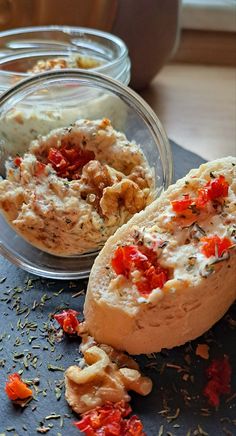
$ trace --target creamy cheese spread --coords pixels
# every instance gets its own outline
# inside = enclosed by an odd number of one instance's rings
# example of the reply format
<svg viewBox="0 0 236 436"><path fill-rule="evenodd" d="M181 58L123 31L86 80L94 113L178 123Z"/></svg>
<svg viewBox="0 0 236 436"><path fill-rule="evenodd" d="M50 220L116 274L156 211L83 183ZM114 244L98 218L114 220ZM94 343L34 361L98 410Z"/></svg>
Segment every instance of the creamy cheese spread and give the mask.
<svg viewBox="0 0 236 436"><path fill-rule="evenodd" d="M155 252L162 267L169 269L170 273L169 279L164 286L163 291L167 290L172 292L176 292L184 286L191 284L195 286L199 285L203 277L212 272L209 268L219 261L216 255L209 259L200 251L201 239L205 236L210 238L216 235L221 238L229 238L234 245L236 240L234 235L236 231L236 194L230 185L227 196L224 201L218 204L218 211L214 203L209 202L200 213L193 214L189 217L183 216L177 216L172 207L170 202L159 212L154 220L143 227L134 226L130 238L125 241L129 244L134 242L149 248ZM127 306L132 305L136 306L136 302L143 303L144 298L138 298L139 294L135 286L135 280L136 270L131 275L131 281L121 276L115 276L109 284L108 291L114 300L118 294L117 301L126 301ZM187 184L178 192L179 196L186 194L186 185L190 194L193 195L206 183L206 179L204 178L196 183L196 179L189 180ZM148 304L153 298L152 294L160 296L161 293L154 289L145 299ZM220 175L215 171L214 178ZM228 212L232 209L232 214Z"/></svg>
<svg viewBox="0 0 236 436"><path fill-rule="evenodd" d="M68 126L74 123L79 119L99 119L103 117L109 118L115 129L123 131L127 114L127 109L123 101L114 95L104 94L101 90L95 89L75 89L65 86L57 96L57 90L48 96L47 90L43 93L32 96L26 101L22 101L14 107L0 115L0 155L7 156L12 155L21 154L27 151L29 143L39 136L47 135L52 130L61 127Z"/></svg>
<svg viewBox="0 0 236 436"><path fill-rule="evenodd" d="M80 120L70 127L54 130L46 136L32 142L27 153L21 158L10 159L7 163L7 178L0 183L0 204L1 212L17 232L29 242L39 248L50 253L62 256L69 255L74 255L98 249L115 230L124 223L128 221L131 216L142 209L153 200L154 192L154 181L153 174L140 147L133 141L129 142L124 134L114 130L108 119L94 121ZM69 158L72 153L76 153L73 162ZM66 155L69 159L67 167L65 163Z"/></svg>
<svg viewBox="0 0 236 436"><path fill-rule="evenodd" d="M37 74L42 72L47 71L58 69L73 68L90 69L99 67L103 63L99 60L91 57L81 55L77 55L71 54L65 58L63 57L53 58L44 60L40 60L31 68L26 71L30 73Z"/></svg>

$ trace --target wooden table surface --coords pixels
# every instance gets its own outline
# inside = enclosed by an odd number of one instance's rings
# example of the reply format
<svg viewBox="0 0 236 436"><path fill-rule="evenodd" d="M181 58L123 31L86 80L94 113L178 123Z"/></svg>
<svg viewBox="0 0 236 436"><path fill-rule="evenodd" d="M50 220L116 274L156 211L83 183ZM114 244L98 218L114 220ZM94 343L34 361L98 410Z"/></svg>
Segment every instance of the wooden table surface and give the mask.
<svg viewBox="0 0 236 436"><path fill-rule="evenodd" d="M236 71L234 67L207 66L184 64L169 64L156 76L149 88L141 92L142 97L149 103L162 122L169 138L173 139L177 143L187 149L196 153L209 160L228 155L236 155Z"/></svg>

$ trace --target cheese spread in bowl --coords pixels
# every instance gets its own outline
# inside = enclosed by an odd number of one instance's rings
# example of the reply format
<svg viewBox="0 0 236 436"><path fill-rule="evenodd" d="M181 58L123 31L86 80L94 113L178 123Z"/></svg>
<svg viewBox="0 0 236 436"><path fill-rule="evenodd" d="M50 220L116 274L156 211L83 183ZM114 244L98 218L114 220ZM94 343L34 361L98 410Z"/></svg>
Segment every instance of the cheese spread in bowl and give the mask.
<svg viewBox="0 0 236 436"><path fill-rule="evenodd" d="M145 208L171 181L172 164L168 141L156 116L139 96L114 80L93 72L78 72L67 70L44 73L39 76L30 78L14 87L0 98L1 122L6 124L11 113L20 109L18 139L25 138L32 127L21 107L27 108L38 123L37 139L28 143L28 149L21 152L12 146L11 137L1 136L1 173L3 179L0 183L0 205L2 216L0 220L1 252L13 262L30 271L43 276L59 278L73 278L87 276L97 252L111 234L137 212ZM42 119L50 114L55 115L61 111L69 115L64 120L64 127L52 130L46 122L47 133L40 134ZM125 112L125 122L121 133L118 128L120 119L115 117L110 121L111 108L106 105L107 97L111 98L115 106L120 108L120 117ZM91 109L88 118L88 105Z"/></svg>

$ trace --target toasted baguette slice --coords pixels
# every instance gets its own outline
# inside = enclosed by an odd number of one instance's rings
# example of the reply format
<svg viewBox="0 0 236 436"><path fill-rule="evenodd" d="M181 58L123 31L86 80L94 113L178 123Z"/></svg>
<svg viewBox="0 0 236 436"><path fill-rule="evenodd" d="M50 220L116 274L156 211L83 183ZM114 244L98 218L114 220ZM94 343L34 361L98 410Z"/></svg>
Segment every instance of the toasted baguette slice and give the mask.
<svg viewBox="0 0 236 436"><path fill-rule="evenodd" d="M164 348L170 348L180 345L201 335L220 319L235 300L236 288L236 158L229 157L204 164L170 187L155 201L143 211L137 214L125 225L120 228L107 242L94 263L90 276L84 310L86 327L98 343L106 343L116 348L134 354L157 352ZM134 245L140 248L140 244L148 247L156 253L160 266L168 271L168 278L163 287L154 289L148 294L142 295L135 284L140 278L140 271L132 271L128 277L121 274L117 275L111 263L118 246ZM228 193L207 201L203 207L192 206L180 213L174 211L172 201L184 199L183 195L188 194L191 199L199 197L202 188L208 189L212 182L223 175L228 185ZM218 236L222 240L227 239L231 246L223 250L216 243L214 254L210 254L208 243L201 238Z"/></svg>

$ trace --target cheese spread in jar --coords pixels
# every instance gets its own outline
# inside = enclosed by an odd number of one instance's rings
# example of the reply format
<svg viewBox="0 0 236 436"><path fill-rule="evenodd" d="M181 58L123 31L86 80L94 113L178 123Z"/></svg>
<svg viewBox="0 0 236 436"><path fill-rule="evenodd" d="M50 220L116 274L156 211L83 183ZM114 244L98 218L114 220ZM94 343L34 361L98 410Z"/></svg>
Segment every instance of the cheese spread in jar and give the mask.
<svg viewBox="0 0 236 436"><path fill-rule="evenodd" d="M99 67L103 63L97 59L91 57L80 55L70 55L66 57L59 57L37 61L31 68L27 70L27 72L35 74L56 69L73 68L87 69L91 69Z"/></svg>
<svg viewBox="0 0 236 436"><path fill-rule="evenodd" d="M105 116L109 118L116 129L123 130L126 122L127 114L127 110L124 103L117 96L105 94L99 90L78 90L74 91L68 87L64 87L56 102L47 103L47 108L43 101L43 95L37 95L37 99L20 104L4 113L0 116L0 135L1 139L0 148L0 154L4 155L21 154L27 151L29 143L34 140L40 135L47 135L50 131L76 122L76 120L84 118L93 119L99 119ZM48 97L47 90L43 90L46 97Z"/></svg>
<svg viewBox="0 0 236 436"><path fill-rule="evenodd" d="M67 128L54 130L44 137L40 137L31 143L28 151L24 156L11 159L7 162L7 178L0 183L0 205L1 211L14 230L33 245L44 251L60 256L76 255L98 249L115 230L124 223L128 221L130 217L150 203L154 196L154 176L140 147L134 142L129 142L124 134L114 130L108 119L92 121L82 119Z"/></svg>

